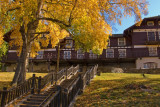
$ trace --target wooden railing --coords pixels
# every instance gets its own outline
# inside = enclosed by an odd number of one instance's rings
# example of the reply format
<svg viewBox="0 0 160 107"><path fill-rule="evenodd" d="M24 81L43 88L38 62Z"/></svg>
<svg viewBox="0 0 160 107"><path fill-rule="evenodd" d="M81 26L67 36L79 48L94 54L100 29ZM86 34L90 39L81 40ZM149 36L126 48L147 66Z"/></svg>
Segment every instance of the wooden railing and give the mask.
<svg viewBox="0 0 160 107"><path fill-rule="evenodd" d="M32 85L33 86L34 83L34 88L36 88L38 87L38 83L37 85L35 74L32 75L34 76L28 79L28 80L23 83L22 83L15 87L13 87L10 89L8 91L6 87L3 88L3 91L0 91L0 100L1 104L0 102L0 107L4 107L5 105L18 98L24 95L25 94L26 94L32 90L33 89Z"/></svg>
<svg viewBox="0 0 160 107"><path fill-rule="evenodd" d="M70 106L77 95L82 93L85 86L90 83L90 80L94 78L94 77L97 73L97 71L98 65L97 65L93 67L89 70L83 74L84 73L79 73L78 77L74 78L73 81L69 82L71 83L66 86L68 87L57 86L57 90L56 92L52 92L46 99L47 100L43 101L39 107L62 107L60 106L64 107L68 107Z"/></svg>
<svg viewBox="0 0 160 107"><path fill-rule="evenodd" d="M15 87L13 87L10 89L8 91L6 87L5 86L1 92L0 90L0 107L4 107L5 105L10 103L18 98L19 98L24 95L30 92L32 94L37 93L35 92L40 93L41 89L42 89L50 83L53 84L54 80L55 82L54 76L54 72L50 72L52 73L48 73L46 76L45 75L42 79L40 75L40 77L36 77L34 73L33 75L34 76L28 79L28 80L23 83L22 83ZM75 72L75 70L79 69L79 66L77 66L74 68L73 66L71 67L67 70L64 69L59 72L58 73L58 80L64 77L64 78L68 76L72 73L73 75ZM66 73L67 72L69 73Z"/></svg>

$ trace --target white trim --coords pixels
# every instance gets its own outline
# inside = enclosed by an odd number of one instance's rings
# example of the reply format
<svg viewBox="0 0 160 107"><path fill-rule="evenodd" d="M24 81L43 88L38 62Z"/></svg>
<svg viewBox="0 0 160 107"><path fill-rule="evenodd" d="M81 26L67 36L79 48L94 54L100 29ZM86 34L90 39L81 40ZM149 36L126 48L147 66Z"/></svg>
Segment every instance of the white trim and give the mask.
<svg viewBox="0 0 160 107"><path fill-rule="evenodd" d="M127 49L118 49L118 57L121 58L126 58L127 55L126 50ZM120 51L125 51L124 56L120 56ZM123 54L122 53L122 55L123 55Z"/></svg>
<svg viewBox="0 0 160 107"><path fill-rule="evenodd" d="M133 32L159 32L160 30L160 29L134 29Z"/></svg>
<svg viewBox="0 0 160 107"><path fill-rule="evenodd" d="M17 52L17 50L10 50L7 52Z"/></svg>
<svg viewBox="0 0 160 107"><path fill-rule="evenodd" d="M44 49L43 51L56 51L55 47L54 49ZM42 51L42 50L41 51Z"/></svg>
<svg viewBox="0 0 160 107"><path fill-rule="evenodd" d="M123 46L121 47L109 47L106 49L118 49L116 48L120 49L125 48L125 49L128 48L133 48L130 46Z"/></svg>
<svg viewBox="0 0 160 107"><path fill-rule="evenodd" d="M118 46L125 46L126 44L126 39L124 38L118 38L118 42ZM119 44L120 40L119 39L123 39L124 41L123 40L124 44L122 45Z"/></svg>
<svg viewBox="0 0 160 107"><path fill-rule="evenodd" d="M160 47L157 45L134 45L134 48L142 48L155 47Z"/></svg>

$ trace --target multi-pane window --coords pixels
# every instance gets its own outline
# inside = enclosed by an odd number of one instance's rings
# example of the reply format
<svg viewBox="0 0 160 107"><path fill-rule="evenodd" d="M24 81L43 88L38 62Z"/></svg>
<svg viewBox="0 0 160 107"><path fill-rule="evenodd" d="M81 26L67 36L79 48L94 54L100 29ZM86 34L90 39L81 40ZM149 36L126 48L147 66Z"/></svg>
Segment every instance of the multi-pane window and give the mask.
<svg viewBox="0 0 160 107"><path fill-rule="evenodd" d="M148 32L148 41L155 41L156 39L156 37L155 32Z"/></svg>
<svg viewBox="0 0 160 107"><path fill-rule="evenodd" d="M146 62L148 63L144 63L144 68L147 69L152 69L157 68L157 63L153 62Z"/></svg>
<svg viewBox="0 0 160 107"><path fill-rule="evenodd" d="M89 59L96 59L97 57L96 53L95 55L90 49L89 55Z"/></svg>
<svg viewBox="0 0 160 107"><path fill-rule="evenodd" d="M149 56L157 56L157 47L149 47Z"/></svg>
<svg viewBox="0 0 160 107"><path fill-rule="evenodd" d="M106 58L114 58L114 49L107 49L106 52Z"/></svg>
<svg viewBox="0 0 160 107"><path fill-rule="evenodd" d="M125 58L126 56L126 49L118 49L119 54L119 58Z"/></svg>
<svg viewBox="0 0 160 107"><path fill-rule="evenodd" d="M38 51L38 55L35 57L38 59L43 59L44 51Z"/></svg>
<svg viewBox="0 0 160 107"><path fill-rule="evenodd" d="M125 46L125 38L118 38L118 46Z"/></svg>
<svg viewBox="0 0 160 107"><path fill-rule="evenodd" d="M154 26L154 21L148 21L147 24L149 26Z"/></svg>
<svg viewBox="0 0 160 107"><path fill-rule="evenodd" d="M77 59L84 59L84 54L82 50L80 48L77 52Z"/></svg>
<svg viewBox="0 0 160 107"><path fill-rule="evenodd" d="M64 59L71 59L71 51L64 51Z"/></svg>
<svg viewBox="0 0 160 107"><path fill-rule="evenodd" d="M73 41L71 40L66 40L66 44L65 47L68 48L72 48L73 44Z"/></svg>

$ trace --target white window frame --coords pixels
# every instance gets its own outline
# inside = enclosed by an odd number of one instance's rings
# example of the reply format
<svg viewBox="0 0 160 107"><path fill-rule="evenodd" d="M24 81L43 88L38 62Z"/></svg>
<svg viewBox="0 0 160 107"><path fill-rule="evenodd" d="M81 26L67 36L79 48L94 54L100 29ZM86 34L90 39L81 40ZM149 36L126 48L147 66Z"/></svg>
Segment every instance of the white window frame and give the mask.
<svg viewBox="0 0 160 107"><path fill-rule="evenodd" d="M78 51L77 49L77 59L84 59L84 54L80 48Z"/></svg>
<svg viewBox="0 0 160 107"><path fill-rule="evenodd" d="M43 59L44 53L44 51L40 51L36 52L39 54L36 56L36 59Z"/></svg>
<svg viewBox="0 0 160 107"><path fill-rule="evenodd" d="M119 58L126 58L126 49L118 49ZM121 52L119 51L124 51L124 55L122 54L121 56Z"/></svg>
<svg viewBox="0 0 160 107"><path fill-rule="evenodd" d="M154 36L155 40L153 41L156 41L156 36L156 32L147 32L147 40L150 41L149 38L149 33L154 33Z"/></svg>
<svg viewBox="0 0 160 107"><path fill-rule="evenodd" d="M124 38L118 38L118 46L125 46L126 44L126 39ZM123 41L120 41L120 39L123 39ZM121 44L122 43L124 44Z"/></svg>
<svg viewBox="0 0 160 107"><path fill-rule="evenodd" d="M147 21L147 26L154 26L154 21Z"/></svg>
<svg viewBox="0 0 160 107"><path fill-rule="evenodd" d="M66 42L64 43L66 43L65 47L68 48L72 48L73 44L73 40L66 40Z"/></svg>
<svg viewBox="0 0 160 107"><path fill-rule="evenodd" d="M148 47L149 55L150 56L157 56L158 55L157 52L157 47Z"/></svg>
<svg viewBox="0 0 160 107"><path fill-rule="evenodd" d="M160 39L160 30L158 33L159 41Z"/></svg>
<svg viewBox="0 0 160 107"><path fill-rule="evenodd" d="M157 68L157 66L158 64L154 62L148 62L143 64L144 69L153 69Z"/></svg>
<svg viewBox="0 0 160 107"><path fill-rule="evenodd" d="M64 59L71 59L71 51L64 51Z"/></svg>
<svg viewBox="0 0 160 107"><path fill-rule="evenodd" d="M89 59L97 59L98 56L91 51L93 50L90 50L89 55Z"/></svg>
<svg viewBox="0 0 160 107"><path fill-rule="evenodd" d="M114 58L114 49L106 49L106 58ZM112 50L112 53L108 53L109 50L111 52Z"/></svg>

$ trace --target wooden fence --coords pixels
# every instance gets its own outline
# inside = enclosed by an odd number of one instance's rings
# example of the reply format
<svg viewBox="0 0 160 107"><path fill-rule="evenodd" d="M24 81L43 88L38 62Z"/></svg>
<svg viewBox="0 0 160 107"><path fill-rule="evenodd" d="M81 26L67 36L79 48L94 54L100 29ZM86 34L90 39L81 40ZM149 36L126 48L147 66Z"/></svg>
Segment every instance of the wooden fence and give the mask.
<svg viewBox="0 0 160 107"><path fill-rule="evenodd" d="M68 84L67 87L57 86L57 90L56 92L52 92L47 98L45 101L43 101L39 107L62 107L60 106L64 107L68 107L71 106L71 105L73 101L77 95L82 93L86 85L88 85L90 83L91 79L95 78L94 77L97 73L98 65L95 66L91 68L91 69L84 73L79 73L78 77L75 78L71 83L72 84Z"/></svg>
<svg viewBox="0 0 160 107"><path fill-rule="evenodd" d="M28 80L21 84L19 84L19 85L8 90L7 89L5 86L3 89L3 91L0 91L0 107L5 107L5 105L10 103L18 98L19 98L24 95L30 92L32 94L37 93L35 92L40 93L41 89L42 89L46 86L51 83L52 85L55 80L54 76L54 72L50 72L52 73L48 73L47 75L42 78L41 79L41 75L40 77L36 77L35 73L34 75L33 73L33 77L29 78ZM66 70L66 69L61 70L57 75L58 75L58 79L61 79L63 76L64 78L69 76L70 75L75 73L79 69L79 65L78 65L75 67L71 66L70 68Z"/></svg>

